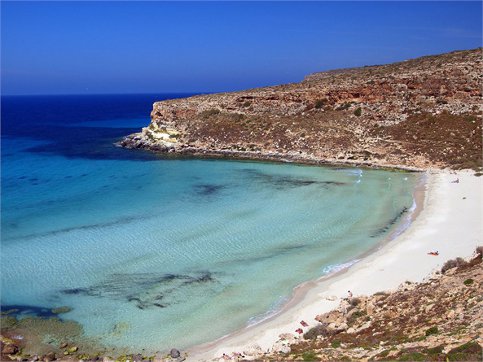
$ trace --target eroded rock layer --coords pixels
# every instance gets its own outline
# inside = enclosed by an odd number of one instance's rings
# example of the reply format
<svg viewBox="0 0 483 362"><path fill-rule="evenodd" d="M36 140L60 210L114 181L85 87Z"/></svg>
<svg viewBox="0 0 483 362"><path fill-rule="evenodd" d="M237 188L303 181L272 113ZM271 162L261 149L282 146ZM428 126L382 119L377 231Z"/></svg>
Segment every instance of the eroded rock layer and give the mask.
<svg viewBox="0 0 483 362"><path fill-rule="evenodd" d="M387 65L338 70L312 74L299 83L268 87L238 92L203 95L154 103L151 115L151 124L140 132L129 136L119 142L120 146L181 154L260 159L286 160L313 163L327 162L410 168L444 167L478 169L482 164L482 49L460 51Z"/></svg>

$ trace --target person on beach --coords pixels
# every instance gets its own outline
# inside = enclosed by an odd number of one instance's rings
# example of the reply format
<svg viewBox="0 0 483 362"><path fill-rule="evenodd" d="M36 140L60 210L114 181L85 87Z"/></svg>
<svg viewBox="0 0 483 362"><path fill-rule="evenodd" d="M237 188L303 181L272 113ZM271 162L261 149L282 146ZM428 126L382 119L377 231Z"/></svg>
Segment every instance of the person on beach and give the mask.
<svg viewBox="0 0 483 362"><path fill-rule="evenodd" d="M349 301L353 296L353 294L349 289L348 293L348 297Z"/></svg>

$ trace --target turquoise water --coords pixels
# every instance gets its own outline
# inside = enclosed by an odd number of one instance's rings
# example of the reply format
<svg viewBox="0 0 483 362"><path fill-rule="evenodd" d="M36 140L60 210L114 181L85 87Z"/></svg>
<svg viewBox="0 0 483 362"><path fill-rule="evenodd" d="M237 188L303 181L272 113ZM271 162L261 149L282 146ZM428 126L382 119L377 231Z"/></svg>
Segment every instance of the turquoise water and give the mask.
<svg viewBox="0 0 483 362"><path fill-rule="evenodd" d="M131 151L110 149L112 142L96 143L98 156L74 157L66 151L56 152L45 148L49 141L10 135L2 138L2 228L1 293L3 306L16 305L49 308L67 305L74 309L62 317L78 321L84 328L86 335L98 338L103 344L138 351L143 348L149 351L183 348L217 338L265 317L286 301L294 287L302 282L322 276L336 266L348 262L372 248L406 219L413 204L412 193L418 177L413 174L353 168L327 168L280 164L202 160L164 160ZM119 127L135 127L142 119L119 119ZM102 126L102 120L89 120L89 130ZM117 124L112 118L106 118L106 129ZM123 152L114 158L110 152Z"/></svg>

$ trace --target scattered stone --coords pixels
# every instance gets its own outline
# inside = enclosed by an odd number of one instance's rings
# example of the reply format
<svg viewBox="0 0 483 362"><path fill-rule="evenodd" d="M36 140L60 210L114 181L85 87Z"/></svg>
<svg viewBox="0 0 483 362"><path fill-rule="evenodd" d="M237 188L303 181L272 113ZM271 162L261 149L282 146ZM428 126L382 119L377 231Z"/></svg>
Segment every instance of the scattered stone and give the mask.
<svg viewBox="0 0 483 362"><path fill-rule="evenodd" d="M51 352L47 353L47 354L43 356L42 360L45 362L49 362L57 360L56 359L56 354L54 352Z"/></svg>
<svg viewBox="0 0 483 362"><path fill-rule="evenodd" d="M173 358L177 358L181 356L181 354L179 350L174 348L172 349L171 349L170 353L170 357Z"/></svg>

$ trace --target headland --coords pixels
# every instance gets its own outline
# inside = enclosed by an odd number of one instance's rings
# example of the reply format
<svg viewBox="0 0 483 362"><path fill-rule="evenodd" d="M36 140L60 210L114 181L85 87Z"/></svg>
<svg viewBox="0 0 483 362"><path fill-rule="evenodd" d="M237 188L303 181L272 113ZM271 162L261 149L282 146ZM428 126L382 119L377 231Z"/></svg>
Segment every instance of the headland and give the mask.
<svg viewBox="0 0 483 362"><path fill-rule="evenodd" d="M392 64L331 71L308 75L302 82L229 93L210 94L153 103L151 123L140 132L127 136L117 144L123 147L146 149L165 154L181 156L220 157L320 164L338 164L423 170L430 168L477 169L482 163L482 146L481 71L483 62L480 49L461 51L419 58Z"/></svg>

